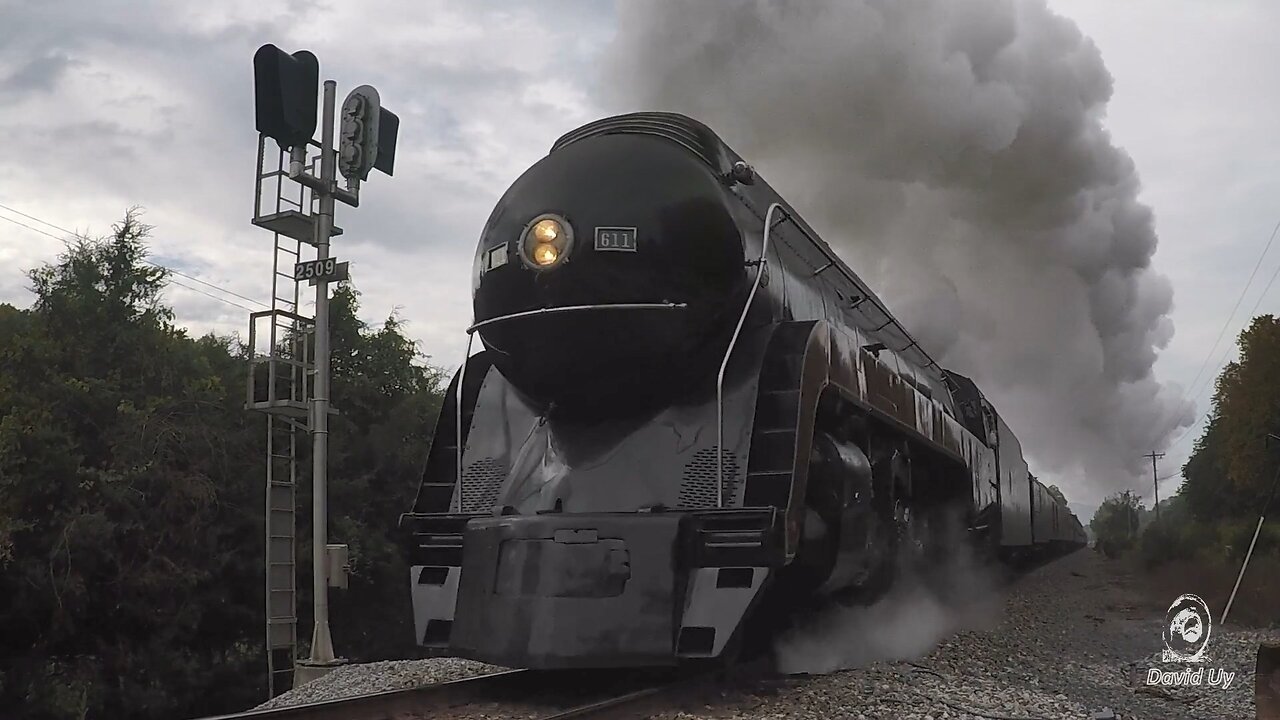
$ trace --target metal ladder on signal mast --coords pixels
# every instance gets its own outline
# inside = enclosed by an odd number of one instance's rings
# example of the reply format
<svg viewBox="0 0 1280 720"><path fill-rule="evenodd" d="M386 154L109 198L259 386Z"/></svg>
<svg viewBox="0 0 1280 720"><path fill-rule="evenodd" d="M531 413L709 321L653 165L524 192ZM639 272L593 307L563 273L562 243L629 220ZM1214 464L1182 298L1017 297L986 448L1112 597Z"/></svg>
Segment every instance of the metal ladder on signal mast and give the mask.
<svg viewBox="0 0 1280 720"><path fill-rule="evenodd" d="M253 224L273 232L274 239L271 310L251 313L249 337L250 359L247 408L267 414L266 452L265 533L266 648L270 697L290 688L297 658L297 544L296 527L299 435L308 433L310 390L314 372L313 319L298 314L302 283L294 277L293 266L302 259L302 245L313 245L316 197L309 189L289 178L287 152L267 147L265 136L259 136ZM273 197L263 198L264 187L274 190ZM265 352L260 354L258 344L265 343ZM333 235L343 232L335 226Z"/></svg>

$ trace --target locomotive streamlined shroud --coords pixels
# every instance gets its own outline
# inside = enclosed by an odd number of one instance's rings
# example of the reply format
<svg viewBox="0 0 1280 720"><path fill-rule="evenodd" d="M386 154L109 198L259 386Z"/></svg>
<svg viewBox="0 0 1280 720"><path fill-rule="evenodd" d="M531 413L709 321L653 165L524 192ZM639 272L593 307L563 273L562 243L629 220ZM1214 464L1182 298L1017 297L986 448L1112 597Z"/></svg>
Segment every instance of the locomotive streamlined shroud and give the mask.
<svg viewBox="0 0 1280 720"><path fill-rule="evenodd" d="M500 199L480 236L473 275L474 331L485 345L452 380L412 511L403 516L418 643L428 649L516 667L655 665L724 654L767 588L797 556L805 521L806 486L820 403L862 416L918 451L917 468L929 470L917 491L963 498L975 527L1010 549L1031 544L1030 485L1018 441L970 380L939 368L885 309L884 305L776 193L703 124L673 113L638 113L599 120L567 134ZM859 561L842 550L835 565Z"/></svg>

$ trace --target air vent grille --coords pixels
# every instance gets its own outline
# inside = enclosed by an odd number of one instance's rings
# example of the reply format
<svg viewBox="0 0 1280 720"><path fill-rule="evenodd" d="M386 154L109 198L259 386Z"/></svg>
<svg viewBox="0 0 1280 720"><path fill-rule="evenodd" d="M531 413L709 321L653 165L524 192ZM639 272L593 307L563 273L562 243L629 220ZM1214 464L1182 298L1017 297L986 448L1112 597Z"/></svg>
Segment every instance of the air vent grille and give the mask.
<svg viewBox="0 0 1280 720"><path fill-rule="evenodd" d="M716 448L704 448L697 451L684 469L678 503L681 508L714 508L718 506L718 492L715 460ZM735 457L726 453L722 457L725 492L724 497L727 506L735 500L740 480L738 463Z"/></svg>
<svg viewBox="0 0 1280 720"><path fill-rule="evenodd" d="M464 513L475 513L489 511L495 504L500 487L507 474L507 467L492 457L486 457L467 466L463 474L462 483L462 502L460 511Z"/></svg>

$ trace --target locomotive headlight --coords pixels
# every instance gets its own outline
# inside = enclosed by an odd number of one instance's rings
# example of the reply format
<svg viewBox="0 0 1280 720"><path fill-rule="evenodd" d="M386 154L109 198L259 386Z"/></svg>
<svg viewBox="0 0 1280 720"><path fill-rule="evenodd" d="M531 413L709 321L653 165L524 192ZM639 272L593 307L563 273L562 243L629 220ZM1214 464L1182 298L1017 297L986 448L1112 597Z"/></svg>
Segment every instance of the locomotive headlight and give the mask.
<svg viewBox="0 0 1280 720"><path fill-rule="evenodd" d="M521 258L526 266L537 271L549 270L564 262L572 248L573 240L573 231L567 220L555 214L543 214L533 219L525 228L519 245Z"/></svg>
<svg viewBox="0 0 1280 720"><path fill-rule="evenodd" d="M553 245L548 244L539 244L535 246L533 257L535 263L540 266L546 266L554 264L559 257L559 253Z"/></svg>
<svg viewBox="0 0 1280 720"><path fill-rule="evenodd" d="M541 243L547 243L554 242L561 234L561 225L554 219L547 218L539 221L533 227L533 236L535 241Z"/></svg>

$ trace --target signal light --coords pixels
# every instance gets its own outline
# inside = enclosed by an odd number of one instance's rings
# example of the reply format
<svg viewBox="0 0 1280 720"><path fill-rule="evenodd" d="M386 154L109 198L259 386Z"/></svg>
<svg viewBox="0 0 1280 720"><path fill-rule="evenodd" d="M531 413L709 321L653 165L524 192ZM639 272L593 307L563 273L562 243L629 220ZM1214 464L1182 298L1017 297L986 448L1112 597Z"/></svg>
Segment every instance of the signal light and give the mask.
<svg viewBox="0 0 1280 720"><path fill-rule="evenodd" d="M317 124L317 104L319 81L319 66L317 57L309 51L302 50L290 55L270 43L260 47L254 55L254 72L256 127L259 132L276 140L282 150L305 145L314 135Z"/></svg>
<svg viewBox="0 0 1280 720"><path fill-rule="evenodd" d="M339 169L343 176L351 180L366 180L370 170L377 169L387 174L392 175L399 121L397 116L381 106L378 92L372 86L362 85L351 91L343 103L339 136Z"/></svg>

